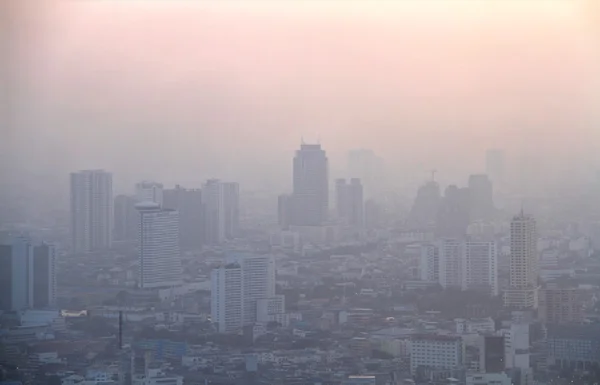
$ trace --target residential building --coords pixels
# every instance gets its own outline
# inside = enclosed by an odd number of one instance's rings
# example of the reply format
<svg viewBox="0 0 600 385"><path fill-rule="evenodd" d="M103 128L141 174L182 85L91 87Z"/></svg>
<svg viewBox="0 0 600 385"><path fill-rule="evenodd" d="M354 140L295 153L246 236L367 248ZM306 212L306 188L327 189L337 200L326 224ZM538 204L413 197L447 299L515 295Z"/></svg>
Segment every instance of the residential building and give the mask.
<svg viewBox="0 0 600 385"><path fill-rule="evenodd" d="M112 243L113 217L113 198L112 175L104 170L85 170L70 174L70 202L72 247L74 252L91 252L110 248Z"/></svg>
<svg viewBox="0 0 600 385"><path fill-rule="evenodd" d="M498 282L498 252L496 242L476 241L468 240L464 242L463 279L463 290L477 290L486 292L493 296L499 295Z"/></svg>
<svg viewBox="0 0 600 385"><path fill-rule="evenodd" d="M163 193L163 207L169 209L177 210L179 214L180 247L182 251L190 251L202 249L203 240L205 233L203 211L203 192L199 189L187 189L178 185L173 189L166 189Z"/></svg>
<svg viewBox="0 0 600 385"><path fill-rule="evenodd" d="M439 282L439 245L435 243L428 244L421 245L420 268L420 276L421 280L431 282Z"/></svg>
<svg viewBox="0 0 600 385"><path fill-rule="evenodd" d="M169 209L162 209L156 202L143 202L136 205L136 208L139 212L139 264L140 268L139 279L140 288L144 289L165 288L181 285L182 281L182 267L179 243L179 215L177 211Z"/></svg>
<svg viewBox="0 0 600 385"><path fill-rule="evenodd" d="M243 309L244 297L244 286L243 282L242 269L239 263L232 262L215 269L211 272L211 320L216 326L219 333L230 333L239 331L243 327L244 307Z"/></svg>
<svg viewBox="0 0 600 385"><path fill-rule="evenodd" d="M539 303L538 312L540 320L545 323L550 324L582 323L584 320L582 293L577 287L565 285L557 283L548 283L544 288L539 291Z"/></svg>
<svg viewBox="0 0 600 385"><path fill-rule="evenodd" d="M438 242L439 244L439 283L444 288L463 288L463 250L464 244L461 240L449 238L444 238Z"/></svg>
<svg viewBox="0 0 600 385"><path fill-rule="evenodd" d="M537 308L538 284L538 264L536 223L534 218L522 212L512 219L510 229L510 287L504 292L504 301L506 306L517 308Z"/></svg>

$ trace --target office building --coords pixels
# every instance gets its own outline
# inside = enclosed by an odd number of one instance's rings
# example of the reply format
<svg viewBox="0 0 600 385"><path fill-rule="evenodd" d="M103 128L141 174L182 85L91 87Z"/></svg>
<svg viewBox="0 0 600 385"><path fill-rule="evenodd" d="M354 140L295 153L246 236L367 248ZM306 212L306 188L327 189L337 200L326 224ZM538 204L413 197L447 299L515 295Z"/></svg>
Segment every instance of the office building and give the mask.
<svg viewBox="0 0 600 385"><path fill-rule="evenodd" d="M217 324L219 332L231 332L240 327L257 322L258 300L271 299L271 302L267 303L267 309L272 308L276 305L280 307L285 305L275 297L275 270L273 257L269 255L259 255L238 253L228 255L224 265L211 273L211 284L212 288L211 299L211 309L213 322Z"/></svg>
<svg viewBox="0 0 600 385"><path fill-rule="evenodd" d="M463 290L475 290L489 293L490 297L499 295L498 286L498 261L497 263L498 252L496 242L477 241L465 240L463 250L464 254L463 261Z"/></svg>
<svg viewBox="0 0 600 385"><path fill-rule="evenodd" d="M44 309L54 307L56 303L56 250L54 246L47 244L33 245L33 298L32 307L35 309Z"/></svg>
<svg viewBox="0 0 600 385"><path fill-rule="evenodd" d="M356 229L360 229L364 228L364 210L363 187L360 180L356 178L352 178L349 183L344 179L336 179L336 212L338 217L344 225L346 225Z"/></svg>
<svg viewBox="0 0 600 385"><path fill-rule="evenodd" d="M536 223L534 218L522 212L512 219L510 229L510 287L505 291L504 295L505 305L509 307L520 308L537 308L538 282L538 264Z"/></svg>
<svg viewBox="0 0 600 385"><path fill-rule="evenodd" d="M456 369L463 365L465 354L465 348L460 337L440 335L423 334L414 336L411 340L410 367L410 372L414 375L419 367L435 369L444 369L449 370Z"/></svg>
<svg viewBox="0 0 600 385"><path fill-rule="evenodd" d="M580 290L576 287L559 283L548 283L544 288L539 291L539 301L538 312L540 320L545 323L559 325L559 324L580 323L584 322L584 316L582 294Z"/></svg>
<svg viewBox="0 0 600 385"><path fill-rule="evenodd" d="M201 249L205 232L204 231L203 202L203 195L201 189L187 189L178 185L173 189L168 189L163 191L163 207L167 209L177 210L179 215L180 247L182 251L191 251Z"/></svg>
<svg viewBox="0 0 600 385"><path fill-rule="evenodd" d="M136 208L139 212L139 234L138 238L139 246L139 286L143 289L165 288L177 286L182 284L182 265L179 244L179 215L177 211L168 209L162 209L156 202L143 202L136 205Z"/></svg>
<svg viewBox="0 0 600 385"><path fill-rule="evenodd" d="M17 311L29 309L46 309L54 306L56 297L56 270L55 251L54 247L46 244L34 245L26 238L19 237L0 245L0 310L7 311Z"/></svg>
<svg viewBox="0 0 600 385"><path fill-rule="evenodd" d="M480 362L480 371L484 373L502 373L506 369L505 360L505 345L504 336L500 335L481 335Z"/></svg>
<svg viewBox="0 0 600 385"><path fill-rule="evenodd" d="M143 181L135 184L135 194L137 203L148 202L153 202L157 204L162 207L163 203L163 184L151 181Z"/></svg>
<svg viewBox="0 0 600 385"><path fill-rule="evenodd" d="M207 244L213 245L217 245L236 237L239 230L239 184L231 182L223 182L216 179L211 179L206 182L203 189L205 199L203 200L204 212L204 222L205 240Z"/></svg>
<svg viewBox="0 0 600 385"><path fill-rule="evenodd" d="M439 241L439 283L444 288L456 288L461 289L463 286L463 249L464 245L461 240L449 238L446 238Z"/></svg>
<svg viewBox="0 0 600 385"><path fill-rule="evenodd" d="M281 230L288 230L292 220L293 210L293 202L292 195L287 194L283 194L278 197L278 224Z"/></svg>
<svg viewBox="0 0 600 385"><path fill-rule="evenodd" d="M364 187L364 193L365 199L372 199L380 196L385 186L383 184L385 180L384 160L378 156L374 151L367 149L355 149L348 152L348 168L347 173L350 178L355 178L360 179Z"/></svg>
<svg viewBox="0 0 600 385"><path fill-rule="evenodd" d="M211 320L216 326L219 333L231 333L239 331L244 326L243 319L243 299L244 287L241 267L238 263L232 262L215 269L211 273Z"/></svg>
<svg viewBox="0 0 600 385"><path fill-rule="evenodd" d="M582 371L600 367L600 325L596 324L588 325L562 325L558 326L554 325L549 327L547 340L548 346L548 356L549 364L554 365L560 368L573 368Z"/></svg>
<svg viewBox="0 0 600 385"><path fill-rule="evenodd" d="M136 200L135 196L121 195L117 195L114 200L114 223L113 240L116 242L131 241L136 240L138 228L138 213L135 208Z"/></svg>
<svg viewBox="0 0 600 385"><path fill-rule="evenodd" d="M410 226L416 229L434 229L436 222L441 199L441 194L439 184L433 180L428 182L419 188L414 202L409 214L408 223Z"/></svg>
<svg viewBox="0 0 600 385"><path fill-rule="evenodd" d="M322 225L327 221L329 208L328 163L328 159L320 144L303 144L297 152L293 161L293 206L292 225L299 226L318 226Z"/></svg>
<svg viewBox="0 0 600 385"><path fill-rule="evenodd" d="M463 238L467 233L467 229L470 222L470 190L467 188L459 188L454 185L450 185L445 189L444 196L441 200L438 209L435 230L436 237L453 238Z"/></svg>
<svg viewBox="0 0 600 385"><path fill-rule="evenodd" d="M420 276L421 280L431 282L439 282L439 244L433 243L431 244L426 244L421 246L420 267Z"/></svg>
<svg viewBox="0 0 600 385"><path fill-rule="evenodd" d="M112 243L113 215L112 174L102 170L86 170L70 174L70 202L72 247L74 252L91 252L110 248Z"/></svg>
<svg viewBox="0 0 600 385"><path fill-rule="evenodd" d="M494 216L493 187L492 183L486 174L480 174L478 175L471 175L468 182L470 205L470 221L491 221Z"/></svg>

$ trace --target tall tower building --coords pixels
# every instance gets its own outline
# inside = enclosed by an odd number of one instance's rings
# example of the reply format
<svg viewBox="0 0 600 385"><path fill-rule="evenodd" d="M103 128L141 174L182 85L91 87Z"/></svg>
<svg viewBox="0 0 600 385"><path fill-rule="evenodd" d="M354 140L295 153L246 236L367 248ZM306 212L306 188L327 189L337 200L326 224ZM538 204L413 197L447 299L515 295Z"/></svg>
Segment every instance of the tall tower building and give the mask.
<svg viewBox="0 0 600 385"><path fill-rule="evenodd" d="M201 249L204 235L203 200L203 195L201 189L189 189L183 188L178 185L173 189L164 190L163 195L163 207L170 209L177 210L179 213L180 224L179 228L180 232L180 245L182 250L197 250Z"/></svg>
<svg viewBox="0 0 600 385"><path fill-rule="evenodd" d="M433 244L426 244L421 246L420 267L420 276L421 280L431 282L439 282L439 244L431 243Z"/></svg>
<svg viewBox="0 0 600 385"><path fill-rule="evenodd" d="M204 186L204 219L205 241L209 244L220 244L229 239L233 239L237 234L239 230L239 184L231 182L223 182L216 179L211 179L206 182Z"/></svg>
<svg viewBox="0 0 600 385"><path fill-rule="evenodd" d="M469 185L470 207L470 219L473 221L488 221L492 220L494 216L493 187L492 183L486 174L480 174L478 175L470 175L468 185Z"/></svg>
<svg viewBox="0 0 600 385"><path fill-rule="evenodd" d="M345 179L340 179L336 180L336 202L337 214L343 223L357 229L362 229L364 226L364 210L363 187L360 180L356 178L352 178L348 184Z"/></svg>
<svg viewBox="0 0 600 385"><path fill-rule="evenodd" d="M55 306L56 291L55 248L47 244L33 245L27 238L14 238L10 243L0 244L0 310L9 311L16 311L34 308L39 309L49 308Z"/></svg>
<svg viewBox="0 0 600 385"><path fill-rule="evenodd" d="M113 214L112 175L104 170L86 170L70 174L70 194L72 247L74 252L90 252L110 248L112 243Z"/></svg>
<svg viewBox="0 0 600 385"><path fill-rule="evenodd" d="M162 209L156 202L143 202L136 205L136 208L139 212L139 234L138 238L139 246L139 285L142 289L165 288L177 286L182 283L182 265L179 244L179 215L177 211L168 209Z"/></svg>
<svg viewBox="0 0 600 385"><path fill-rule="evenodd" d="M114 200L114 223L113 240L117 242L126 241L131 241L137 239L138 225L138 213L135 208L136 200L135 196L121 195L117 195Z"/></svg>
<svg viewBox="0 0 600 385"><path fill-rule="evenodd" d="M243 299L244 288L242 274L242 269L239 263L232 262L215 269L211 272L211 320L216 326L219 333L230 333L238 331L244 326L243 319L244 315L243 306Z"/></svg>
<svg viewBox="0 0 600 385"><path fill-rule="evenodd" d="M151 181L143 181L135 184L135 193L136 199L138 203L145 202L154 202L162 207L163 203L163 184Z"/></svg>
<svg viewBox="0 0 600 385"><path fill-rule="evenodd" d="M495 242L475 241L468 240L464 242L463 279L463 290L476 290L488 292L491 296L498 296L498 277L497 254L497 247Z"/></svg>
<svg viewBox="0 0 600 385"><path fill-rule="evenodd" d="M414 202L409 215L408 221L409 225L415 228L427 228L434 227L436 222L439 207L441 200L441 196L439 184L433 180L428 182L419 188Z"/></svg>
<svg viewBox="0 0 600 385"><path fill-rule="evenodd" d="M320 226L327 220L329 207L328 164L328 159L320 144L302 144L300 150L296 151L296 155L293 162L293 209L292 224L299 226Z"/></svg>
<svg viewBox="0 0 600 385"><path fill-rule="evenodd" d="M522 212L512 219L510 229L510 286L505 292L504 297L506 306L518 308L537 308L538 280L538 264L536 223L534 218Z"/></svg>
<svg viewBox="0 0 600 385"><path fill-rule="evenodd" d="M444 196L440 202L437 214L436 227L436 237L462 238L467 234L467 230L470 220L469 212L470 208L469 188L459 188L454 185L450 185L445 190Z"/></svg>
<svg viewBox="0 0 600 385"><path fill-rule="evenodd" d="M376 155L374 151L367 149L355 149L348 152L348 175L352 178L360 179L364 187L364 192L366 199L371 199L379 196L383 189L382 181L385 180L384 173L384 163L382 159Z"/></svg>
<svg viewBox="0 0 600 385"><path fill-rule="evenodd" d="M463 284L463 243L460 239L445 238L439 241L439 273L440 285L444 288L462 288Z"/></svg>

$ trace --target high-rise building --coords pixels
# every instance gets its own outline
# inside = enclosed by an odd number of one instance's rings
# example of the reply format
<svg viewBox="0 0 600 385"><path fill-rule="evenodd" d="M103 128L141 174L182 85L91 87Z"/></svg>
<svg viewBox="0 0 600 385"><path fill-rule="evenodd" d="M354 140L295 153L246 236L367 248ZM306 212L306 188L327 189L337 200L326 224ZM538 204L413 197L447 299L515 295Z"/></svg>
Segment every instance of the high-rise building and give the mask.
<svg viewBox="0 0 600 385"><path fill-rule="evenodd" d="M414 375L420 367L435 369L457 369L464 364L465 348L461 337L457 336L423 334L413 336L410 347L410 372Z"/></svg>
<svg viewBox="0 0 600 385"><path fill-rule="evenodd" d="M204 235L203 200L203 195L201 189L187 189L178 185L173 189L168 189L163 191L163 207L169 209L177 210L179 213L180 246L182 251L197 250L201 249Z"/></svg>
<svg viewBox="0 0 600 385"><path fill-rule="evenodd" d="M538 264L536 223L534 218L522 212L512 219L510 229L510 283L509 287L504 294L505 305L509 307L522 308L537 308L538 280Z"/></svg>
<svg viewBox="0 0 600 385"><path fill-rule="evenodd" d="M139 234L138 238L139 246L139 285L142 289L165 288L181 285L182 281L182 265L179 244L179 215L177 211L168 209L162 209L156 202L143 202L136 205L136 208L139 212Z"/></svg>
<svg viewBox="0 0 600 385"><path fill-rule="evenodd" d="M538 312L540 320L545 323L555 325L573 323L582 323L584 319L582 293L577 287L554 282L546 284L544 288L539 291L539 305Z"/></svg>
<svg viewBox="0 0 600 385"><path fill-rule="evenodd" d="M432 243L430 244L426 244L421 246L420 266L420 274L421 280L431 282L439 282L439 244Z"/></svg>
<svg viewBox="0 0 600 385"><path fill-rule="evenodd" d="M463 275L463 290L476 290L488 292L491 296L498 296L498 277L497 246L495 242L477 241L468 240L464 242Z"/></svg>
<svg viewBox="0 0 600 385"><path fill-rule="evenodd" d="M227 256L225 264L211 273L211 284L212 288L211 299L211 309L213 322L217 324L220 332L233 332L243 326L255 323L257 319L257 301L275 297L275 271L273 258L269 255L259 255L239 253Z"/></svg>
<svg viewBox="0 0 600 385"><path fill-rule="evenodd" d="M136 199L138 203L147 202L154 202L162 207L163 203L163 184L151 181L143 181L135 184L135 193Z"/></svg>
<svg viewBox="0 0 600 385"><path fill-rule="evenodd" d="M244 314L243 307L243 299L244 287L241 267L238 263L232 262L215 269L211 273L211 320L216 326L219 333L229 333L238 331L244 326L243 319Z"/></svg>
<svg viewBox="0 0 600 385"><path fill-rule="evenodd" d="M505 155L503 150L497 149L489 149L486 153L486 174L491 178L492 182L498 186L502 186L504 182L505 162Z"/></svg>
<svg viewBox="0 0 600 385"><path fill-rule="evenodd" d="M356 178L352 178L349 183L344 179L340 179L336 180L336 209L338 218L345 224L357 229L362 229L364 226L364 211L363 188L360 180Z"/></svg>
<svg viewBox="0 0 600 385"><path fill-rule="evenodd" d="M112 241L113 216L112 175L104 170L86 170L70 174L71 233L73 252L90 252L110 248Z"/></svg>
<svg viewBox="0 0 600 385"><path fill-rule="evenodd" d="M350 178L355 178L360 179L364 187L365 199L372 199L380 196L384 187L382 184L385 179L384 173L384 163L382 159L376 155L374 151L367 149L355 149L348 152L348 174Z"/></svg>
<svg viewBox="0 0 600 385"><path fill-rule="evenodd" d="M56 303L56 250L52 245L46 244L33 245L33 300L32 307L36 309L53 308Z"/></svg>
<svg viewBox="0 0 600 385"><path fill-rule="evenodd" d="M293 200L292 195L287 194L283 194L278 197L278 223L279 227L283 230L287 230L291 222L293 213Z"/></svg>
<svg viewBox="0 0 600 385"><path fill-rule="evenodd" d="M494 215L493 188L492 183L486 174L479 174L477 175L471 175L468 181L470 202L470 217L471 221L489 221L493 219Z"/></svg>
<svg viewBox="0 0 600 385"><path fill-rule="evenodd" d="M300 150L297 151L293 162L293 208L292 225L301 226L320 226L327 220L329 207L328 164L328 159L320 144L302 144Z"/></svg>
<svg viewBox="0 0 600 385"><path fill-rule="evenodd" d="M216 179L211 179L206 182L203 189L205 198L203 202L204 212L205 241L209 244L221 244L226 240L235 238L239 230L239 184L231 182L223 182Z"/></svg>
<svg viewBox="0 0 600 385"><path fill-rule="evenodd" d="M429 181L418 189L417 195L409 214L408 223L412 228L433 228L435 225L441 198L440 188L438 183L434 181Z"/></svg>
<svg viewBox="0 0 600 385"><path fill-rule="evenodd" d="M454 185L450 185L446 189L438 207L436 225L436 237L458 238L462 238L466 235L470 220L470 200L468 188L459 188Z"/></svg>
<svg viewBox="0 0 600 385"><path fill-rule="evenodd" d="M439 283L444 288L463 288L463 243L460 239L445 238L439 241Z"/></svg>
<svg viewBox="0 0 600 385"><path fill-rule="evenodd" d="M10 243L0 244L0 310L9 311L16 311L35 308L40 309L49 308L55 306L56 290L55 251L54 247L46 244L33 245L27 238L14 238Z"/></svg>
<svg viewBox="0 0 600 385"><path fill-rule="evenodd" d="M481 335L480 362L480 371L484 373L501 373L506 369L505 360L505 345L504 336L500 335Z"/></svg>
<svg viewBox="0 0 600 385"><path fill-rule="evenodd" d="M138 227L138 213L135 208L136 198L132 196L124 195L117 195L114 200L114 222L113 241L131 241L136 239Z"/></svg>

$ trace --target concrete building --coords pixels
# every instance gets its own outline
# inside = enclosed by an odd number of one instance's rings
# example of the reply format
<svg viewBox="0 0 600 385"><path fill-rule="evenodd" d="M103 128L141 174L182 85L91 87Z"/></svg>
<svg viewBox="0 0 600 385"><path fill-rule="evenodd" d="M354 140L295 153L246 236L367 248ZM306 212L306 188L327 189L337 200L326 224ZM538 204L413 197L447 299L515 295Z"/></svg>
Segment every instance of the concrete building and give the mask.
<svg viewBox="0 0 600 385"><path fill-rule="evenodd" d="M445 369L450 370L459 368L464 364L465 350L463 340L459 337L439 335L416 335L411 340L410 371L414 375L419 367L434 369Z"/></svg>
<svg viewBox="0 0 600 385"><path fill-rule="evenodd" d="M177 210L179 214L180 247L182 251L192 251L201 249L205 232L204 229L203 204L203 195L201 189L187 189L178 185L173 189L166 189L163 193L163 207L169 209Z"/></svg>
<svg viewBox="0 0 600 385"><path fill-rule="evenodd" d="M364 208L363 187L360 179L352 178L349 183L344 179L340 179L336 180L336 211L338 218L345 225L359 230L364 228Z"/></svg>
<svg viewBox="0 0 600 385"><path fill-rule="evenodd" d="M135 184L135 195L137 203L148 202L153 202L157 204L161 207L163 206L163 191L164 189L163 184L151 181L143 181Z"/></svg>
<svg viewBox="0 0 600 385"><path fill-rule="evenodd" d="M242 273L242 269L239 263L233 262L224 265L216 269L211 272L211 320L216 326L219 333L230 333L240 331L244 324L243 319L244 313L243 309L244 293L244 287Z"/></svg>
<svg viewBox="0 0 600 385"><path fill-rule="evenodd" d="M506 368L505 359L505 345L504 336L500 335L493 335L489 334L481 336L480 359L480 370L484 373L502 373Z"/></svg>
<svg viewBox="0 0 600 385"><path fill-rule="evenodd" d="M464 246L462 241L457 239L446 238L439 241L439 282L442 287L447 288L463 288L463 246Z"/></svg>
<svg viewBox="0 0 600 385"><path fill-rule="evenodd" d="M512 385L512 381L510 377L505 373L476 373L472 374L468 374L466 378L466 385Z"/></svg>
<svg viewBox="0 0 600 385"><path fill-rule="evenodd" d="M119 195L114 198L114 223L113 240L116 242L131 241L137 239L138 223L138 213L135 208L136 200L135 196Z"/></svg>
<svg viewBox="0 0 600 385"><path fill-rule="evenodd" d="M548 328L548 335L547 339L548 347L548 358L550 363L561 368L569 368L580 371L586 370L595 367L600 367L600 325L593 325L552 326Z"/></svg>
<svg viewBox="0 0 600 385"><path fill-rule="evenodd" d="M420 267L420 277L422 281L434 282L438 283L440 275L439 272L439 245L434 243L426 244L421 246Z"/></svg>
<svg viewBox="0 0 600 385"><path fill-rule="evenodd" d="M496 242L484 242L468 240L464 242L463 279L463 290L476 290L488 292L492 296L496 296L499 294L498 287L498 252Z"/></svg>
<svg viewBox="0 0 600 385"><path fill-rule="evenodd" d="M538 264L536 223L533 217L526 215L522 212L511 220L510 234L510 287L504 292L504 301L506 306L517 308L536 308L538 300Z"/></svg>
<svg viewBox="0 0 600 385"><path fill-rule="evenodd" d="M256 309L256 316L257 322L266 323L273 321L280 322L276 320L283 317L282 316L285 312L285 295L275 295L268 298L258 299L256 302L257 311Z"/></svg>
<svg viewBox="0 0 600 385"><path fill-rule="evenodd" d="M215 179L211 179L206 182L203 188L204 194L204 217L205 243L212 245L217 245L234 238L237 234L239 229L239 184L232 182L225 182Z"/></svg>
<svg viewBox="0 0 600 385"><path fill-rule="evenodd" d="M302 143L300 150L297 150L293 162L293 212L291 224L298 226L319 226L325 223L328 217L329 203L329 194L328 159L320 144L306 144Z"/></svg>
<svg viewBox="0 0 600 385"><path fill-rule="evenodd" d="M161 209L156 202L143 202L136 205L136 208L139 212L139 262L140 266L139 279L139 285L143 289L165 288L178 286L182 284L182 265L179 244L179 215L177 211L168 209Z"/></svg>
<svg viewBox="0 0 600 385"><path fill-rule="evenodd" d="M56 290L57 286L56 277L56 250L54 246L43 243L42 244L34 245L32 250L33 254L33 297L32 308L37 309L44 309L53 308L56 304Z"/></svg>
<svg viewBox="0 0 600 385"><path fill-rule="evenodd" d="M112 175L104 170L85 170L70 174L70 203L72 248L74 252L90 252L110 248L112 244L113 216L113 198Z"/></svg>
<svg viewBox="0 0 600 385"><path fill-rule="evenodd" d="M582 323L584 319L583 304L581 292L577 287L562 285L559 283L548 283L544 288L539 291L539 303L538 312L540 320L545 323L550 324Z"/></svg>

